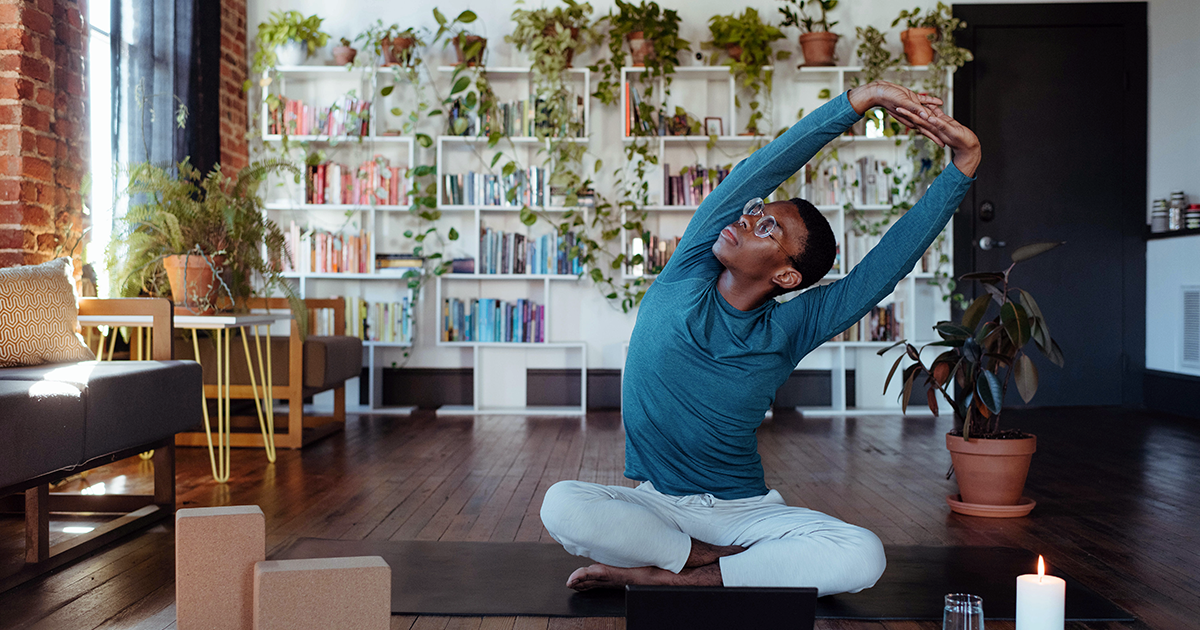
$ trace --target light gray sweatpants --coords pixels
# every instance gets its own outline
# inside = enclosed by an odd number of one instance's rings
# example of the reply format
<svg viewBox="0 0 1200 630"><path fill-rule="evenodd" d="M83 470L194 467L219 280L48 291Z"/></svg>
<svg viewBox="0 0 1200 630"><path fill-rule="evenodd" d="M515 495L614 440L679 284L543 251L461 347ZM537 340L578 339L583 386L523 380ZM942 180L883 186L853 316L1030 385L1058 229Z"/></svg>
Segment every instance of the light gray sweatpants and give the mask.
<svg viewBox="0 0 1200 630"><path fill-rule="evenodd" d="M551 535L571 553L616 567L655 566L677 573L682 570L690 552L692 538L717 546L737 545L747 547L747 551L719 559L723 582L727 586L817 587L820 596L857 591L873 586L886 568L883 545L874 533L814 510L787 506L777 491L758 497L722 501L709 494L673 496L660 493L647 481L635 488L562 480L548 490L541 508L541 520Z"/></svg>

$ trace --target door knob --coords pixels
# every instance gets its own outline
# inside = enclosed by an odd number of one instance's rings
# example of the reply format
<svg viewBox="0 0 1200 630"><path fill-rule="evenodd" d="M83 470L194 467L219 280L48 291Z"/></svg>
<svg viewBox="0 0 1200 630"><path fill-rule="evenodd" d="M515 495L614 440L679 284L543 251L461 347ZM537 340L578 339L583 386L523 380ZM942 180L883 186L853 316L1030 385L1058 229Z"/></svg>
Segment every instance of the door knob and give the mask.
<svg viewBox="0 0 1200 630"><path fill-rule="evenodd" d="M1006 242L996 240L988 236L984 236L979 241L979 247L984 250L989 250L993 248L1002 248L1006 246Z"/></svg>

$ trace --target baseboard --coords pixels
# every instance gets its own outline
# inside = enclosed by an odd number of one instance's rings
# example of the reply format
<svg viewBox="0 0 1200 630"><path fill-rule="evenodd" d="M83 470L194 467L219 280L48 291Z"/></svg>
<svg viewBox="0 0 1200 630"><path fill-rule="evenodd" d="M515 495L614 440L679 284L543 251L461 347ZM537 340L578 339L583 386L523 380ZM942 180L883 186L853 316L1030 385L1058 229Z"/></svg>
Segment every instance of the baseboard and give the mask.
<svg viewBox="0 0 1200 630"><path fill-rule="evenodd" d="M434 408L444 405L473 405L472 368L383 368L382 373L382 406ZM529 369L526 380L528 405L569 407L579 405L580 369ZM775 406L785 408L800 406L823 407L831 405L831 372L827 370L796 370L777 392ZM621 369L588 369L587 409L619 409L621 397ZM853 370L847 370L846 377L847 405L854 406L855 379ZM360 404L366 405L366 388L361 388Z"/></svg>
<svg viewBox="0 0 1200 630"><path fill-rule="evenodd" d="M1190 375L1146 369L1143 376L1144 404L1149 409L1176 414L1195 419L1200 419L1200 406L1196 405L1200 398L1200 377Z"/></svg>

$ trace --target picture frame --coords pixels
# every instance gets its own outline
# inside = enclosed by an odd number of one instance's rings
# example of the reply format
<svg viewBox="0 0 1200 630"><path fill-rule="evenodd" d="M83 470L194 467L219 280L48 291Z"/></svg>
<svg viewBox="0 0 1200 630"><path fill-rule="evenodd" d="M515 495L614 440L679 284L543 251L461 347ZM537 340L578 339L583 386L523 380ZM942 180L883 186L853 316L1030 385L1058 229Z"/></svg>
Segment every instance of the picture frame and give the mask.
<svg viewBox="0 0 1200 630"><path fill-rule="evenodd" d="M724 136L723 123L723 119L720 117L705 117L704 124L706 135Z"/></svg>

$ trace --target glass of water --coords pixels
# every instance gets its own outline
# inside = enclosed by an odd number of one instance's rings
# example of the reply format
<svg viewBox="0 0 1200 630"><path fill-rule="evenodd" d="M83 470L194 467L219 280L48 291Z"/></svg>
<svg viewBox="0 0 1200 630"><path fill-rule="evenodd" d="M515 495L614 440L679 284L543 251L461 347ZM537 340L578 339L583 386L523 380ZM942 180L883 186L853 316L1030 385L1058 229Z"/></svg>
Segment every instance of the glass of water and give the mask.
<svg viewBox="0 0 1200 630"><path fill-rule="evenodd" d="M957 594L946 594L943 621L943 630L984 630L984 620L982 602L982 598L975 595L957 593Z"/></svg>

